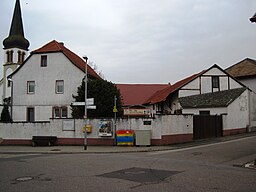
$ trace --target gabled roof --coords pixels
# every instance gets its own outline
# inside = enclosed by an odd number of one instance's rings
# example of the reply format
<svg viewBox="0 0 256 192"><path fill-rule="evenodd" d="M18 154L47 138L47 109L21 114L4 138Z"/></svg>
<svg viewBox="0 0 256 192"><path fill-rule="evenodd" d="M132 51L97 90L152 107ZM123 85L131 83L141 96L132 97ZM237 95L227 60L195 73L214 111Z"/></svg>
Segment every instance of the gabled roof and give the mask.
<svg viewBox="0 0 256 192"><path fill-rule="evenodd" d="M154 104L160 102L165 101L170 94L173 93L185 85L199 76L205 72L206 71L202 71L201 73L195 74L180 81L179 81L171 86L164 88L166 89L160 90L158 91L147 100L144 104Z"/></svg>
<svg viewBox="0 0 256 192"><path fill-rule="evenodd" d="M61 52L77 67L84 72L85 72L85 65L87 64L85 63L86 62L73 52L64 46L64 44L55 40L53 40L40 48L33 51L32 52L31 54L39 54L50 53ZM95 78L100 79L102 78L88 65L87 66L88 74Z"/></svg>
<svg viewBox="0 0 256 192"><path fill-rule="evenodd" d="M226 69L227 74L228 73L234 77L239 79L244 78L248 78L252 76L256 76L256 60L250 59L251 58L247 58L237 63Z"/></svg>
<svg viewBox="0 0 256 192"><path fill-rule="evenodd" d="M141 105L150 97L156 92L171 86L168 84L116 84L117 87L120 91L123 101L123 106L130 106L137 105Z"/></svg>
<svg viewBox="0 0 256 192"><path fill-rule="evenodd" d="M179 101L183 109L184 108L205 108L222 107L226 107L242 94L246 89L245 87L241 88L233 89L229 90L221 91L216 92L190 96L184 97L179 98Z"/></svg>

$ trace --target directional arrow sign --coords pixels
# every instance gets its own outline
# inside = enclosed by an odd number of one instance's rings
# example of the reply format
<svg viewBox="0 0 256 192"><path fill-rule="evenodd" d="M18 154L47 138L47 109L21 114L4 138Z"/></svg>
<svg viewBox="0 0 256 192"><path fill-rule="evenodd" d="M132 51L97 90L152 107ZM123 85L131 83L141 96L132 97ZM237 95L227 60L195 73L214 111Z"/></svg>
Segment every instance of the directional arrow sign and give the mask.
<svg viewBox="0 0 256 192"><path fill-rule="evenodd" d="M84 106L85 104L85 102L73 102L72 105L75 106Z"/></svg>
<svg viewBox="0 0 256 192"><path fill-rule="evenodd" d="M88 106L94 105L94 98L89 98L87 99L86 100L86 104L88 109ZM85 104L85 102L74 102L70 105L77 106L84 106Z"/></svg>
<svg viewBox="0 0 256 192"><path fill-rule="evenodd" d="M90 105L85 108L89 109L96 109L96 106L94 105Z"/></svg>

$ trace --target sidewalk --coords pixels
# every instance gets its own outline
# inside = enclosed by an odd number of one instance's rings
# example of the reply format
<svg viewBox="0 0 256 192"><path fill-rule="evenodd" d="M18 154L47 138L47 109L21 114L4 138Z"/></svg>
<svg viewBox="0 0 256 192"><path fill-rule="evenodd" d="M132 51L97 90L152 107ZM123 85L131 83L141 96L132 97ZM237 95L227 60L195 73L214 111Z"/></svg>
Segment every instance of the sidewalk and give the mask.
<svg viewBox="0 0 256 192"><path fill-rule="evenodd" d="M192 141L192 142L181 144L176 144L164 146L152 146L148 147L142 146L137 147L135 146L87 146L87 150L84 150L84 146L50 146L52 147L44 146L39 146L35 147L29 146L0 146L0 154L67 154L100 153L120 153L143 152L147 152L158 151L171 150L191 147L196 146L205 145L207 144L223 142L247 137L256 136L256 132L251 132L253 133L248 133L242 134L223 137L217 138L208 139Z"/></svg>

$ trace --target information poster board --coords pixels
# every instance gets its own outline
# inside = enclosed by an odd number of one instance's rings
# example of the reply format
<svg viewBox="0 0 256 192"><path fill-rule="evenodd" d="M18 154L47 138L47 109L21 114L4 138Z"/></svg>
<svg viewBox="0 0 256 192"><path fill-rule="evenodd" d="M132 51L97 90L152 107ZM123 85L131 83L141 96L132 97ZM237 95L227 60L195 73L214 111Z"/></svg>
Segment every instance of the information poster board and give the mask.
<svg viewBox="0 0 256 192"><path fill-rule="evenodd" d="M104 137L104 136L108 136L108 137L113 135L112 125L112 121L100 121L99 126L99 136Z"/></svg>

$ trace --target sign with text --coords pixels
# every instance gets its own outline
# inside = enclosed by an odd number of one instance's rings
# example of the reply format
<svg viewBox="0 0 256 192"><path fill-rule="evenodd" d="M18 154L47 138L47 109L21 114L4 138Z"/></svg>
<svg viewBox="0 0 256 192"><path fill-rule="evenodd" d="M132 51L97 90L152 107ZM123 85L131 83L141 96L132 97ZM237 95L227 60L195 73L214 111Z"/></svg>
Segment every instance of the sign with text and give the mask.
<svg viewBox="0 0 256 192"><path fill-rule="evenodd" d="M86 101L86 105L89 106L94 105L94 98L87 98ZM84 106L85 104L85 102L74 102L70 105L77 106Z"/></svg>
<svg viewBox="0 0 256 192"><path fill-rule="evenodd" d="M149 109L133 109L129 108L131 109L124 109L124 115L129 116L150 116L151 112L151 110Z"/></svg>
<svg viewBox="0 0 256 192"><path fill-rule="evenodd" d="M94 105L90 105L85 108L89 109L96 109L96 106Z"/></svg>

